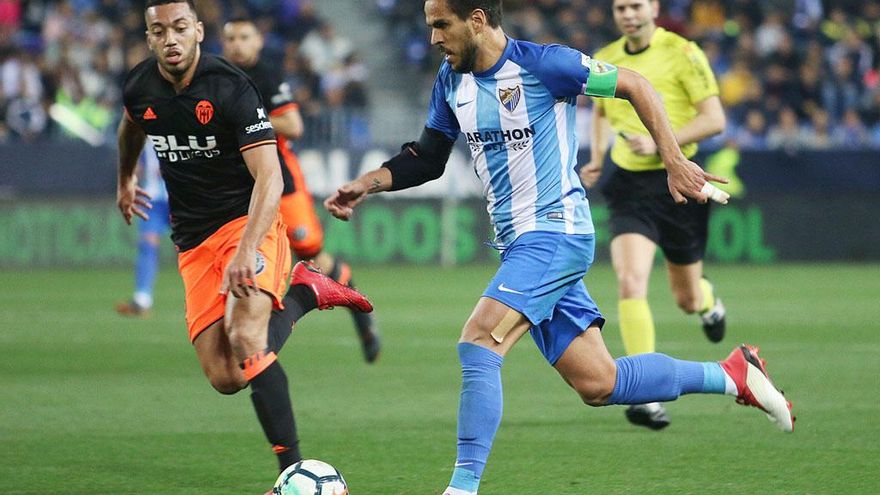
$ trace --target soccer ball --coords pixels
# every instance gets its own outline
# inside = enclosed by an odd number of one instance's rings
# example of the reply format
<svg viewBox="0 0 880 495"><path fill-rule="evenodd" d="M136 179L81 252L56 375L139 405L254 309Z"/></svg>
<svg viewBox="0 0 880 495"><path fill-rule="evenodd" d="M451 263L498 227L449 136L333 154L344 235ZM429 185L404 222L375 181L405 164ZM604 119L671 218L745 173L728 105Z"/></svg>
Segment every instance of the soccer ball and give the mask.
<svg viewBox="0 0 880 495"><path fill-rule="evenodd" d="M349 495L347 484L339 471L332 466L322 461L309 459L300 461L284 470L277 479L272 491L273 495Z"/></svg>

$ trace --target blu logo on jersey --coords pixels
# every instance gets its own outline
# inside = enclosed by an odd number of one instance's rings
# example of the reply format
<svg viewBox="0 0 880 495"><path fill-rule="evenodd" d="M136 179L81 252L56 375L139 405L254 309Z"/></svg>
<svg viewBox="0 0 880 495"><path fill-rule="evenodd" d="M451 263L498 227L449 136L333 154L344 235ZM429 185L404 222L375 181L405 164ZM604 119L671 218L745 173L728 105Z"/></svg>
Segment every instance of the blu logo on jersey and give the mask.
<svg viewBox="0 0 880 495"><path fill-rule="evenodd" d="M178 138L174 135L167 136L155 135L148 135L158 158L167 160L171 162L185 161L197 157L211 158L220 154L220 150L217 147L217 141L215 136L206 136L204 144L199 143L199 137L191 135L187 137L187 144L178 143Z"/></svg>
<svg viewBox="0 0 880 495"><path fill-rule="evenodd" d="M504 89L500 88L498 90L500 100L505 109L512 113L517 106L521 98L522 93L521 86L518 85L512 88L508 88Z"/></svg>

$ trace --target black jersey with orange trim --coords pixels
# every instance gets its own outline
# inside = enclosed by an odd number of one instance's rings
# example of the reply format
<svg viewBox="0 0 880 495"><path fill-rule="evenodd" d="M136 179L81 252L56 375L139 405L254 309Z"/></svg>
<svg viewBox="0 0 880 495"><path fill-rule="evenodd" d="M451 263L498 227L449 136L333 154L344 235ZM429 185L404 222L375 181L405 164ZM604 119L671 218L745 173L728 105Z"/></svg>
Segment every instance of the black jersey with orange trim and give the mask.
<svg viewBox="0 0 880 495"><path fill-rule="evenodd" d="M154 57L143 61L130 71L124 83L123 94L126 117L143 128L156 151L169 196L173 242L182 251L193 248L226 223L247 214L254 182L242 156L243 151L261 145L276 145L276 139L258 90L244 73L222 58L202 53L191 83L178 94L170 83L162 77Z"/></svg>
<svg viewBox="0 0 880 495"><path fill-rule="evenodd" d="M298 106L293 97L290 85L281 77L277 68L262 60L258 60L252 67L240 67L252 80L256 86L265 104L270 116L277 116L291 110L297 110ZM295 192L296 187L291 168L297 166L296 161L291 155L292 153L289 142L283 134L277 134L278 147L284 185L283 195Z"/></svg>

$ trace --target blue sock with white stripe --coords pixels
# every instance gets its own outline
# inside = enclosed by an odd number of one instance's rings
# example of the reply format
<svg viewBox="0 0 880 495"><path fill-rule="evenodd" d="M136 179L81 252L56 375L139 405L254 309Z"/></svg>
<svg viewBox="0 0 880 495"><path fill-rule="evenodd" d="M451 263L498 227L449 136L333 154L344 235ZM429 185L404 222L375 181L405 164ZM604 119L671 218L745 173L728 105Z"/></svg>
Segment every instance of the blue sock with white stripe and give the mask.
<svg viewBox="0 0 880 495"><path fill-rule="evenodd" d="M503 357L486 348L471 343L458 343L458 351L462 368L462 386L458 417L458 433L457 456L455 467L449 487L468 493L477 493L481 476L488 458L494 438L502 417L503 403L501 376L500 370L503 363Z"/></svg>
<svg viewBox="0 0 880 495"><path fill-rule="evenodd" d="M616 360L617 368L617 377L613 392L607 404L640 404L675 400L681 395L695 393L725 394L725 374L718 362L698 362L679 360L660 353L649 353L632 356L623 357Z"/></svg>

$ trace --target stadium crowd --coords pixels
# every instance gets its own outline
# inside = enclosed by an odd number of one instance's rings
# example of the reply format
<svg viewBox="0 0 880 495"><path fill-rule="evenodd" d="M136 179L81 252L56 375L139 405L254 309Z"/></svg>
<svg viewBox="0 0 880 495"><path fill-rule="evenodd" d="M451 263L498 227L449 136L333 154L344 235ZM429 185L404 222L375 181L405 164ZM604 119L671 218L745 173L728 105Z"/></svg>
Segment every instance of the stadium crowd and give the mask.
<svg viewBox="0 0 880 495"><path fill-rule="evenodd" d="M708 142L708 149L727 143L743 149L779 149L880 148L880 18L880 0L662 0L658 25L697 41L704 50L716 74L729 123L724 134ZM564 43L589 54L620 36L612 19L611 0L506 0L505 5L505 25L508 35L543 43ZM408 64L422 72L426 80L432 80L441 55L428 46L420 3L403 0L376 0L377 9L386 17L392 36ZM586 107L581 115L589 116Z"/></svg>
<svg viewBox="0 0 880 495"><path fill-rule="evenodd" d="M143 0L0 0L0 141L50 139L83 139L94 144L115 142L114 136L121 109L120 92L122 80L129 69L149 55L144 38ZM306 124L305 145L337 142L357 145L369 142L365 113L368 102L364 83L367 73L350 41L336 33L332 25L318 16L312 0L200 0L198 4L207 34L202 49L220 54L223 23L228 19L245 16L255 19L265 36L265 55L283 69L298 102Z"/></svg>

